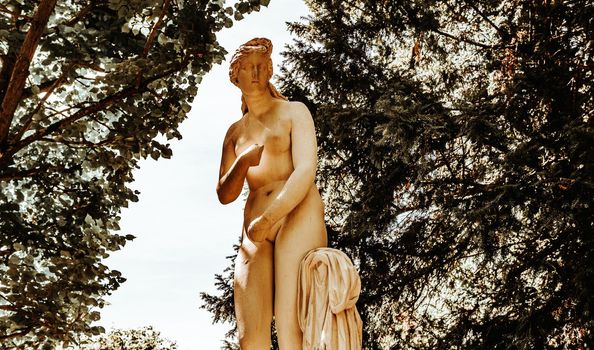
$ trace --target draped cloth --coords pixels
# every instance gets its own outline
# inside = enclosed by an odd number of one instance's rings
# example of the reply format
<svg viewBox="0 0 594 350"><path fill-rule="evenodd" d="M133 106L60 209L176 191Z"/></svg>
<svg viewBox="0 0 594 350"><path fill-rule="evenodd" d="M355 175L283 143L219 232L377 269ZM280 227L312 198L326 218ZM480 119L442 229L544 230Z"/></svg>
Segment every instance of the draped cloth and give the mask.
<svg viewBox="0 0 594 350"><path fill-rule="evenodd" d="M355 305L360 293L361 285L360 278L352 262L346 254L338 250L330 248L316 248L306 254L301 263L299 273L300 283L298 293L298 300L299 324L303 334L302 350L360 350L362 346L362 322Z"/></svg>

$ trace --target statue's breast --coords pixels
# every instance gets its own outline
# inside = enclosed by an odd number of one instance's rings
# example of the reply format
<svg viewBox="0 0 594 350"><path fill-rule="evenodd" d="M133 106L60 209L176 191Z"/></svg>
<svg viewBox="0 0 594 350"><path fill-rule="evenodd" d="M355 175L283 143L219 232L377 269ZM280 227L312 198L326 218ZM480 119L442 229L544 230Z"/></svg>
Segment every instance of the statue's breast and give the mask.
<svg viewBox="0 0 594 350"><path fill-rule="evenodd" d="M289 150L291 145L291 140L290 129L286 130L279 128L272 129L268 129L265 134L264 143L264 151L274 153L281 153L285 152Z"/></svg>
<svg viewBox="0 0 594 350"><path fill-rule="evenodd" d="M250 146L254 144L264 145L264 153L271 155L290 151L291 143L291 126L290 121L280 119L275 122L267 125L259 124L251 125L241 130L236 140L236 146L235 150L237 155L238 155Z"/></svg>

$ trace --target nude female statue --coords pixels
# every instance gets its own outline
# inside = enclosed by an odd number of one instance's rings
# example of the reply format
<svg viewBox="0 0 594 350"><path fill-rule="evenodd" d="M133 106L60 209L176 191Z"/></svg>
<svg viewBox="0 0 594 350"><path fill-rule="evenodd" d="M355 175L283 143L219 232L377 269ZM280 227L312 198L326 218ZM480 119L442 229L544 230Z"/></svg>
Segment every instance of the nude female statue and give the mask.
<svg viewBox="0 0 594 350"><path fill-rule="evenodd" d="M242 349L269 349L271 341L271 322L274 315L280 349L302 349L302 334L298 324L297 297L299 264L306 253L312 249L327 246L323 202L314 181L317 162L317 146L313 120L306 106L298 102L290 102L276 90L269 81L272 75L271 51L273 46L268 39L255 38L242 45L233 56L230 69L230 79L242 92L242 118L230 126L224 140L217 193L221 203L226 204L235 200L241 192L245 179L249 186L249 195L245 206L242 239L235 265L234 298L240 345Z"/></svg>

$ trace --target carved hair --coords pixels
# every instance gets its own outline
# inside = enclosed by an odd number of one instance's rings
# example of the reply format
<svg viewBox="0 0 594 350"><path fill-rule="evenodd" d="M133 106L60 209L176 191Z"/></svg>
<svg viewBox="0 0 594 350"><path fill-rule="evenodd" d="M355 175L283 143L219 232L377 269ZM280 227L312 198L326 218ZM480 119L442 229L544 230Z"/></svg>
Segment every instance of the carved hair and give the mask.
<svg viewBox="0 0 594 350"><path fill-rule="evenodd" d="M268 72L268 79L272 78L273 68L271 57L272 49L273 46L271 41L266 38L254 38L245 43L238 48L232 57L229 70L229 75L231 82L238 87L238 74L241 60L251 53L258 52L267 55L268 66L267 64ZM287 100L289 100L284 96L268 81L268 87L272 96L272 97ZM243 95L242 97L242 113L244 114L248 112L248 108Z"/></svg>

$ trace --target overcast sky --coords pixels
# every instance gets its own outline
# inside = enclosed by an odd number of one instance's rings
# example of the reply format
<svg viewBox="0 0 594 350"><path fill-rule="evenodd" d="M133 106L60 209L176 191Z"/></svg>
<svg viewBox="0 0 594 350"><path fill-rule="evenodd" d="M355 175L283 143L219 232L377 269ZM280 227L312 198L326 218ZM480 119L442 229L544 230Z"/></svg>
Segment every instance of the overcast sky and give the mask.
<svg viewBox="0 0 594 350"><path fill-rule="evenodd" d="M141 192L140 201L122 212L122 234L134 234L137 238L107 260L108 266L122 272L127 281L108 300L111 304L102 310L101 324L108 330L112 328L136 328L151 325L165 337L177 342L180 350L199 349L218 349L228 326L212 325L211 314L201 308L200 292L215 292L214 273L221 273L228 263L225 257L233 253L232 245L237 243L241 228L243 202L241 198L225 207L218 202L215 192L223 138L229 125L241 117L240 91L228 80L228 63L231 55L238 46L254 37L268 37L274 44L273 60L276 72L281 62L279 55L284 45L292 40L285 23L298 20L309 13L303 1L287 0L272 0L269 6L249 15L218 35L218 40L229 52L224 63L206 75L202 82L188 118L180 128L183 139L172 144L173 156L170 160L162 159L156 162L151 159L140 163L141 168L135 172L135 181L131 186Z"/></svg>

